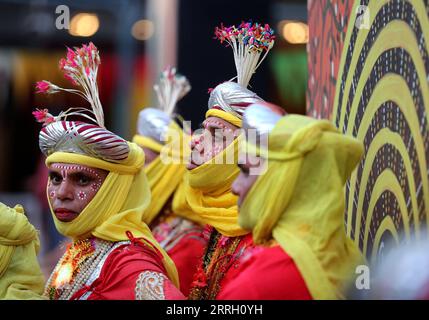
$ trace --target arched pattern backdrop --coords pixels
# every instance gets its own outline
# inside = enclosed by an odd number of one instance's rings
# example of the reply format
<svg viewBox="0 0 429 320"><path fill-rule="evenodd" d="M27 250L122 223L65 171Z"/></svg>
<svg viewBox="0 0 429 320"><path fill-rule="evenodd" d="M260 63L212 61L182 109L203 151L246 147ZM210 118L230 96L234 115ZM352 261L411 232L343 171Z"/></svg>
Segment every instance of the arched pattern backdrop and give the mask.
<svg viewBox="0 0 429 320"><path fill-rule="evenodd" d="M353 5L342 52L337 79L333 109L330 117L342 132L353 135L363 141L365 146L364 157L348 182L345 190L346 200L345 224L347 232L355 241L369 259L375 259L382 253L386 243L392 241L398 243L421 237L421 231L428 229L429 205L429 42L429 0L356 0ZM360 9L366 5L367 21L362 25Z"/></svg>

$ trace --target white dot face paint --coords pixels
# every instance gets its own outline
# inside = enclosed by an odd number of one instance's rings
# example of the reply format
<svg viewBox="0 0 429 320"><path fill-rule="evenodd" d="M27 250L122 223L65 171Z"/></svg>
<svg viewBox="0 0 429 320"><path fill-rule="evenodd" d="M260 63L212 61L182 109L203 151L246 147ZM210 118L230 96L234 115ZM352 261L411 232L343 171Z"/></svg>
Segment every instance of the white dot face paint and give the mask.
<svg viewBox="0 0 429 320"><path fill-rule="evenodd" d="M87 199L87 195L84 191L80 191L79 190L78 195L79 200L83 201Z"/></svg>
<svg viewBox="0 0 429 320"><path fill-rule="evenodd" d="M94 183L91 185L91 189L94 191L98 191L99 188L100 190L101 184L102 183Z"/></svg>
<svg viewBox="0 0 429 320"><path fill-rule="evenodd" d="M107 171L82 165L55 163L49 167L48 198L55 214L58 219L65 222L71 221L77 217L93 198L101 187L108 173Z"/></svg>

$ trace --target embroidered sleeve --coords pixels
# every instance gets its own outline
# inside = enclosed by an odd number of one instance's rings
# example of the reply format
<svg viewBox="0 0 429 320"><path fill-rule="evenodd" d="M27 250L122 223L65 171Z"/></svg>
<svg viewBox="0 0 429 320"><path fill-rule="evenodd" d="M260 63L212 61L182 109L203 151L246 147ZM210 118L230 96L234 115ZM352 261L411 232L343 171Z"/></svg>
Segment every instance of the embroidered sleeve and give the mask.
<svg viewBox="0 0 429 320"><path fill-rule="evenodd" d="M149 271L145 271L140 273L136 282L135 293L135 300L165 300L164 285L165 280L167 279L165 275L161 273L157 272Z"/></svg>

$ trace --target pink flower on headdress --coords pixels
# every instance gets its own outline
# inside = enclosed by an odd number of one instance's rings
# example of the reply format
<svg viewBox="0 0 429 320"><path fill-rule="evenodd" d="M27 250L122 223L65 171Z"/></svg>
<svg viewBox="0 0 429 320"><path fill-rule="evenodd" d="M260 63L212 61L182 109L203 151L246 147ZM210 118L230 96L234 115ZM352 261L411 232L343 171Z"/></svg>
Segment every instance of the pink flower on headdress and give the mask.
<svg viewBox="0 0 429 320"><path fill-rule="evenodd" d="M175 75L175 71L173 67L169 66L168 66L166 70L167 74L167 79L171 81L173 81Z"/></svg>
<svg viewBox="0 0 429 320"><path fill-rule="evenodd" d="M77 67L77 64L75 60L77 55L76 54L73 50L67 47L67 64L73 67Z"/></svg>
<svg viewBox="0 0 429 320"><path fill-rule="evenodd" d="M222 44L224 41L228 41L231 35L231 27L228 28L224 27L223 23L221 23L220 27L216 27L215 30L215 39L219 39Z"/></svg>
<svg viewBox="0 0 429 320"><path fill-rule="evenodd" d="M59 66L60 70L63 70L66 65L66 59L62 58L59 60Z"/></svg>
<svg viewBox="0 0 429 320"><path fill-rule="evenodd" d="M78 85L78 84L75 80L72 75L65 73L64 76L64 78L68 80L74 85Z"/></svg>
<svg viewBox="0 0 429 320"><path fill-rule="evenodd" d="M36 89L39 90L35 92L37 93L48 93L50 89L51 85L51 83L47 81L43 80L36 83Z"/></svg>
<svg viewBox="0 0 429 320"><path fill-rule="evenodd" d="M97 49L93 43L91 42L90 42L87 47L88 52L91 54L96 51L97 51Z"/></svg>
<svg viewBox="0 0 429 320"><path fill-rule="evenodd" d="M86 100L91 106L91 110L86 110L83 108L71 108L55 117L49 114L46 109L42 110L36 110L33 114L38 122L42 122L46 125L54 121L58 121L71 115L76 116L83 116L96 123L101 127L104 127L104 115L98 93L97 80L98 67L100 64L100 59L98 50L92 42L87 45L83 44L81 48L75 47L72 49L68 47L66 57L59 60L59 68L63 73L64 77L74 85L81 87L76 89L60 87L45 80L36 83L37 93L55 93L61 91L78 95Z"/></svg>
<svg viewBox="0 0 429 320"><path fill-rule="evenodd" d="M269 51L272 46L275 38L274 31L270 28L268 24L262 25L258 23L246 22L243 21L237 28L235 25L228 27L224 27L222 23L220 27L215 27L215 39L217 39L222 43L227 42L226 46L230 46L235 41L237 45L241 44L244 45L249 52L261 52L264 50Z"/></svg>
<svg viewBox="0 0 429 320"><path fill-rule="evenodd" d="M47 109L39 110L41 109L36 109L36 110L32 112L32 113L38 123L43 123L43 126L45 126L55 121L55 117L50 114Z"/></svg>
<svg viewBox="0 0 429 320"><path fill-rule="evenodd" d="M91 71L97 69L100 64L100 60L98 50L94 44L91 42L87 45L83 44L81 48L73 48L76 50L73 50L67 47L67 54L66 59L61 59L59 63L59 68L64 72L64 77L68 80L74 85L85 83L82 77L91 77Z"/></svg>

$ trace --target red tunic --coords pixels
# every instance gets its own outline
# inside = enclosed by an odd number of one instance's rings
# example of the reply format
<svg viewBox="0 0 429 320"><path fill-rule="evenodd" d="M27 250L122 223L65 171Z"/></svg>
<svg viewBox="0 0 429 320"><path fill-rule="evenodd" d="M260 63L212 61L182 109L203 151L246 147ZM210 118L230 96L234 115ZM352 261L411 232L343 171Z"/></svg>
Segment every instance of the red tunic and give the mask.
<svg viewBox="0 0 429 320"><path fill-rule="evenodd" d="M242 256L238 268L227 273L222 283L221 289L217 297L220 300L307 300L312 298L300 273L291 257L278 245L271 247L256 246L250 249Z"/></svg>
<svg viewBox="0 0 429 320"><path fill-rule="evenodd" d="M192 289L189 298L195 300L215 299L220 300L255 300L312 299L312 298L300 273L292 259L277 245L270 247L254 245L251 234L239 237L226 237L221 235L215 230L211 230L209 243L203 259L195 276Z"/></svg>
<svg viewBox="0 0 429 320"><path fill-rule="evenodd" d="M190 294L188 299L195 300L208 300L218 299L218 296L229 283L239 276L239 268L242 261L241 258L254 246L251 234L238 237L227 237L220 234L212 227L208 227L204 232L209 239L207 248L203 257L200 261L198 270L195 275Z"/></svg>
<svg viewBox="0 0 429 320"><path fill-rule="evenodd" d="M71 299L106 300L123 300L146 299L185 299L183 295L171 282L167 277L160 256L145 246L133 243L122 245L114 249L108 256L102 266L98 277L91 283L87 284L73 295Z"/></svg>

